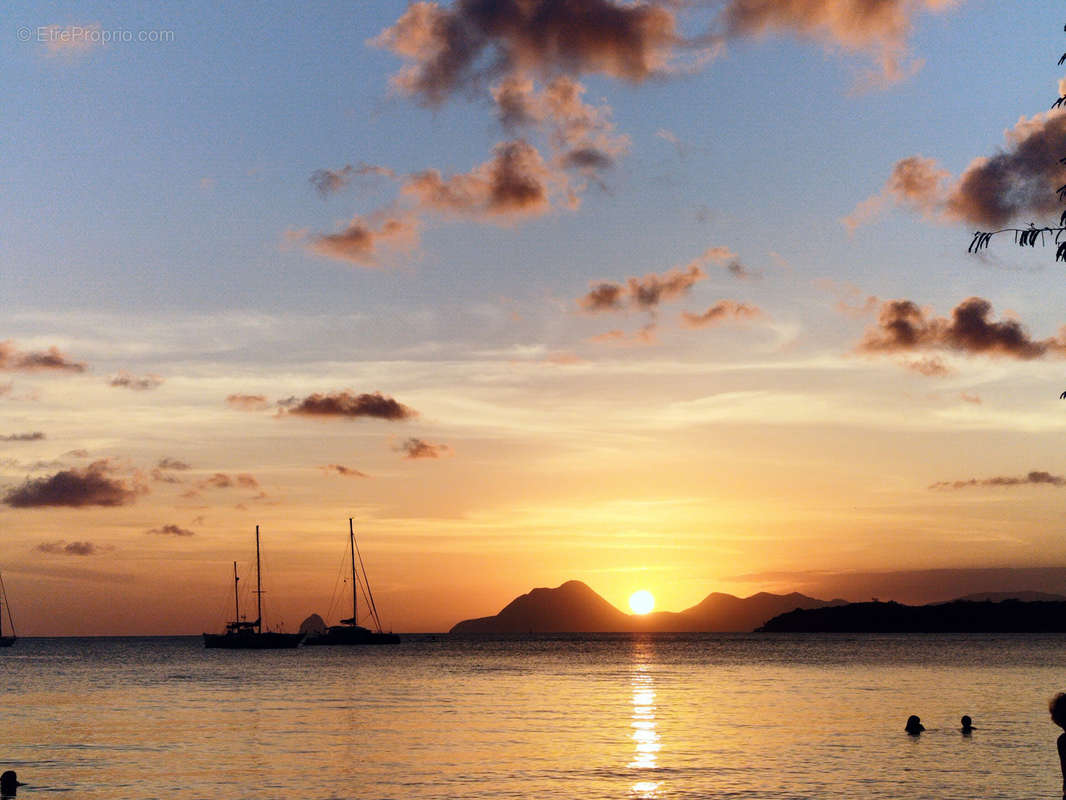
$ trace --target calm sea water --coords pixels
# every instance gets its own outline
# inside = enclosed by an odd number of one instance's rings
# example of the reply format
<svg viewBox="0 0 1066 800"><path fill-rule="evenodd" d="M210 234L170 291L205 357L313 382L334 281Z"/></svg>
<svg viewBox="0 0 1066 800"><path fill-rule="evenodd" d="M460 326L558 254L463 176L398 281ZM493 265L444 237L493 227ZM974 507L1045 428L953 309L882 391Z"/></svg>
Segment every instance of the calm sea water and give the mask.
<svg viewBox="0 0 1066 800"><path fill-rule="evenodd" d="M0 655L0 769L15 768L26 783L18 797L136 798L343 798L435 800L446 798L954 798L1060 798L1055 729L1047 719L1046 700L1066 685L1066 636L826 636L703 635L686 636L495 640L416 637L388 648L310 648L284 652L206 651L198 639L24 639ZM916 740L901 731L910 713L919 714L929 730ZM957 728L962 713L970 713L979 729L964 739Z"/></svg>

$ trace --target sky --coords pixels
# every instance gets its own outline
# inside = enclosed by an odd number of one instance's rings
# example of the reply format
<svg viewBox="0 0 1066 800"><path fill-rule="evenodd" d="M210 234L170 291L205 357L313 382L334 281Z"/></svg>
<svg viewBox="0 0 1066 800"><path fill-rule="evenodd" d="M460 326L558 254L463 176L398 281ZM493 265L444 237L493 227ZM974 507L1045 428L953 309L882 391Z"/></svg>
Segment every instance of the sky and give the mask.
<svg viewBox="0 0 1066 800"><path fill-rule="evenodd" d="M970 254L973 232L1059 223L1066 112L1048 109L1066 88L1062 7L1048 0L814 0L378 2L368 4L11 3L0 26L5 128L0 144L0 569L20 635L179 634L218 630L232 612L232 561L251 586L255 525L261 526L268 623L293 629L311 612L338 619L350 517L386 629L441 632L461 619L492 614L529 589L581 579L620 609L636 589L653 592L660 610L684 610L715 590L745 596L761 591L929 602L977 591L1066 591L1065 294L1054 242L1020 249L1009 232Z"/></svg>

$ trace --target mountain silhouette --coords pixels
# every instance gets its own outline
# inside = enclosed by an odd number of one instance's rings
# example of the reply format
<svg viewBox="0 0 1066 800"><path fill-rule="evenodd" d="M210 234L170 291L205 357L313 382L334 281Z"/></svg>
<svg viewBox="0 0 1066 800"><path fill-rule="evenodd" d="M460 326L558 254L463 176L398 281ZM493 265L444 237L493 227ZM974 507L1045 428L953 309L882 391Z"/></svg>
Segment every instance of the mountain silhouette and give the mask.
<svg viewBox="0 0 1066 800"><path fill-rule="evenodd" d="M680 612L654 612L644 615L631 615L620 611L581 581L571 580L554 589L538 588L516 598L496 615L458 622L449 632L456 634L594 633L606 632L749 632L773 617L800 608L815 608L845 604L843 600L823 601L797 593L782 595L760 593L744 599L721 593L712 593L697 605Z"/></svg>
<svg viewBox="0 0 1066 800"><path fill-rule="evenodd" d="M876 602L848 604L838 607L791 611L771 619L758 630L765 632L840 633L874 632L885 633L1008 632L1066 632L1066 601L1042 601L1028 602L1015 599L1007 599L998 602L961 600L921 606L910 606L892 602Z"/></svg>

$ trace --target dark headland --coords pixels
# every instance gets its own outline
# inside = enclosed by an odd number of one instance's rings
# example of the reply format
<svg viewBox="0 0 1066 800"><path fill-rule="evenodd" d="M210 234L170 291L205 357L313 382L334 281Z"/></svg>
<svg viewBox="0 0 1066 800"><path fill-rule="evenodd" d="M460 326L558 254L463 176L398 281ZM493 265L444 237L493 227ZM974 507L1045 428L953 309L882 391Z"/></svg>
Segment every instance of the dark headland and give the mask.
<svg viewBox="0 0 1066 800"><path fill-rule="evenodd" d="M847 604L831 607L792 610L771 619L758 630L765 632L839 633L1011 633L1066 632L1066 597L1055 600L1040 600L1030 601L1014 599L990 600L961 599L943 603L918 606L909 606L894 602L871 602Z"/></svg>
<svg viewBox="0 0 1066 800"><path fill-rule="evenodd" d="M843 604L843 600L824 601L797 593L782 595L759 593L747 598L739 598L728 594L712 593L697 605L680 612L654 612L644 615L625 614L580 581L569 581L556 588L538 588L516 598L496 615L458 622L451 630L451 634L599 633L634 632L750 632L773 617L795 609L811 609Z"/></svg>

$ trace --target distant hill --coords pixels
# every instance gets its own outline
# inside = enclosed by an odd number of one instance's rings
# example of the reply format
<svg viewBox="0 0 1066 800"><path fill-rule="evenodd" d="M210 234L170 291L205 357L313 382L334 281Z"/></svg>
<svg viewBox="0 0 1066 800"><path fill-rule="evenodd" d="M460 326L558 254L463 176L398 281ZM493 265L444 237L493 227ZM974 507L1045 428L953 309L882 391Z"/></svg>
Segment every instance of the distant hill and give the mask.
<svg viewBox="0 0 1066 800"><path fill-rule="evenodd" d="M835 607L792 611L773 618L758 630L765 632L837 632L844 633L869 632L892 633L929 632L1066 632L1066 601L1044 601L1028 602L1009 599L998 602L961 600L922 606L908 606L893 602L876 602L847 604Z"/></svg>
<svg viewBox="0 0 1066 800"><path fill-rule="evenodd" d="M990 592L971 594L955 599L961 601L986 601L999 602L1005 600L1018 600L1028 602L1039 602L1043 601L1052 602L1066 601L1066 596L1036 591L1019 591L1015 592Z"/></svg>
<svg viewBox="0 0 1066 800"><path fill-rule="evenodd" d="M455 634L591 633L596 632L749 632L776 615L799 608L815 608L843 604L843 600L823 601L800 594L778 595L760 593L744 599L721 593L713 593L698 604L682 612L655 612L645 615L624 614L581 581L569 581L554 589L538 588L516 598L496 615L458 622L449 632Z"/></svg>

